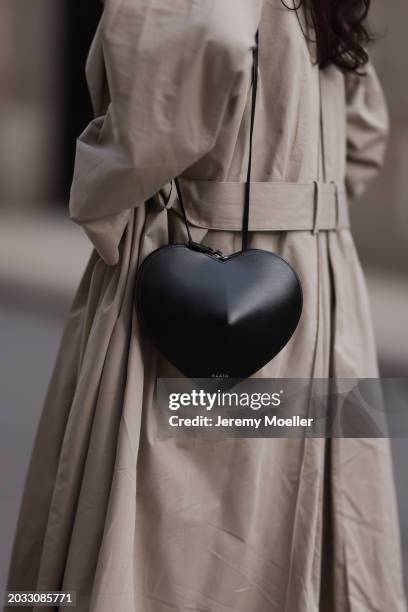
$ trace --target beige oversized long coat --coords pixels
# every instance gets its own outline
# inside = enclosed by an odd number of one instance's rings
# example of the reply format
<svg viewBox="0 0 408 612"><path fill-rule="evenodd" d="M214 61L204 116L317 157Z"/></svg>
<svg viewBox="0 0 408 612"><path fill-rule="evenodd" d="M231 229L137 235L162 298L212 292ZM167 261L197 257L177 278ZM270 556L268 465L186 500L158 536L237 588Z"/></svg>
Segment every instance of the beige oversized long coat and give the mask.
<svg viewBox="0 0 408 612"><path fill-rule="evenodd" d="M180 173L194 238L230 253L240 248L240 230L248 148L252 52L256 29L260 23L260 63L253 160L250 246L272 250L288 258L300 275L304 290L304 311L299 329L280 355L255 375L262 377L377 377L377 365L366 288L348 225L347 208L382 164L388 124L383 95L371 64L365 77L344 75L333 66L320 72L314 62L314 45L306 42L295 13L276 0L108 0L88 59L87 75L96 117L79 138L70 205L72 218L83 226L95 246L69 316L38 431L20 513L9 577L9 589L76 590L79 612L404 612L399 541L389 449L387 440L295 439L159 440L155 425L155 376L178 374L140 333L133 304L134 279L139 262L156 247L185 237L171 179Z"/></svg>

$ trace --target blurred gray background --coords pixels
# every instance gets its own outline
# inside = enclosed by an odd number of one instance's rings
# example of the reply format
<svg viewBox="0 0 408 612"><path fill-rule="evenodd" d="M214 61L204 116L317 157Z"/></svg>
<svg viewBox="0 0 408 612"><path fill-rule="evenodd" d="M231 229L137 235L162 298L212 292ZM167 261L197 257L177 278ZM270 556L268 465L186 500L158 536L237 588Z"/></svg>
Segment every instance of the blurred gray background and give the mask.
<svg viewBox="0 0 408 612"><path fill-rule="evenodd" d="M90 251L86 238L68 218L67 205L76 138L92 116L84 78L84 61L101 9L98 0L79 3L66 0L0 0L0 371L1 406L0 419L0 598L3 592L17 514L34 435L62 331L64 320ZM382 375L408 377L408 81L407 77L408 45L408 6L405 0L377 1L373 5L371 24L381 37L372 52L388 101L392 122L392 131L385 170L352 212L354 234L369 286ZM408 577L408 497L405 465L408 457L408 440L392 440L406 571Z"/></svg>

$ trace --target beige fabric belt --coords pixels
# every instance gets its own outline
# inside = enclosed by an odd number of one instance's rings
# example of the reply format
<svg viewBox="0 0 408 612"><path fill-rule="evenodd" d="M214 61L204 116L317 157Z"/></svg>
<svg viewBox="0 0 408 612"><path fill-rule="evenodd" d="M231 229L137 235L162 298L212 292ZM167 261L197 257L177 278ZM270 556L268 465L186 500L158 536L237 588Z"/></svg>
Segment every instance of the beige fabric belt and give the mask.
<svg viewBox="0 0 408 612"><path fill-rule="evenodd" d="M308 183L270 182L257 182L251 181L249 229L253 231L278 231L309 230L314 231L343 229L349 227L349 214L346 193L343 185L339 185L334 181L326 183L316 181ZM180 177L180 184L188 220L192 225L209 229L238 231L242 230L242 221L245 183L233 181L187 180ZM181 215L175 187L172 182L169 195L163 189L159 193L162 205L167 208L172 208Z"/></svg>

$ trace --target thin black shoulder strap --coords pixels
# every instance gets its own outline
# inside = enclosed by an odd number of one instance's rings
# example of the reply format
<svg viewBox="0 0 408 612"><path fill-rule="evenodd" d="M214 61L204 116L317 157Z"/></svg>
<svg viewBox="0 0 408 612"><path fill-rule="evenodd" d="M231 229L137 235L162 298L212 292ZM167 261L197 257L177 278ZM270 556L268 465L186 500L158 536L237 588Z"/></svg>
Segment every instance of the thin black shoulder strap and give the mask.
<svg viewBox="0 0 408 612"><path fill-rule="evenodd" d="M246 250L248 242L249 213L250 199L251 168L252 164L252 146L254 126L258 80L259 30L255 34L255 45L253 49L252 82L252 100L251 109L250 128L249 151L248 162L247 179L245 185L245 193L242 234L242 250ZM174 180L183 217L187 232L189 242L192 242L191 233L184 205L178 177L175 177Z"/></svg>
<svg viewBox="0 0 408 612"><path fill-rule="evenodd" d="M249 151L247 177L245 188L245 197L242 234L242 250L246 250L248 242L249 213L250 199L251 172L252 160L252 146L254 126L258 78L258 71L259 29L256 33L256 44L253 50L252 89L252 102L251 111L250 130Z"/></svg>

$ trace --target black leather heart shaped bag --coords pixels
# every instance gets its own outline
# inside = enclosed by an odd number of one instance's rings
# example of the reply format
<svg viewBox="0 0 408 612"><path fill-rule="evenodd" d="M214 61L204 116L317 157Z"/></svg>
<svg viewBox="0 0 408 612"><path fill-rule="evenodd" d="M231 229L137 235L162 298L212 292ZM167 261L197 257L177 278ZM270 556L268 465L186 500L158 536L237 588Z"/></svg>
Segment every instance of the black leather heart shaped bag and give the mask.
<svg viewBox="0 0 408 612"><path fill-rule="evenodd" d="M185 376L191 378L247 378L260 369L278 354L291 338L298 324L302 310L302 289L298 276L288 262L272 252L247 248L248 236L252 142L257 90L259 32L254 49L249 155L242 234L242 250L228 256L192 239L178 179L174 179L188 238L186 244L169 244L153 251L141 264L136 279L136 307L142 328L162 354Z"/></svg>

